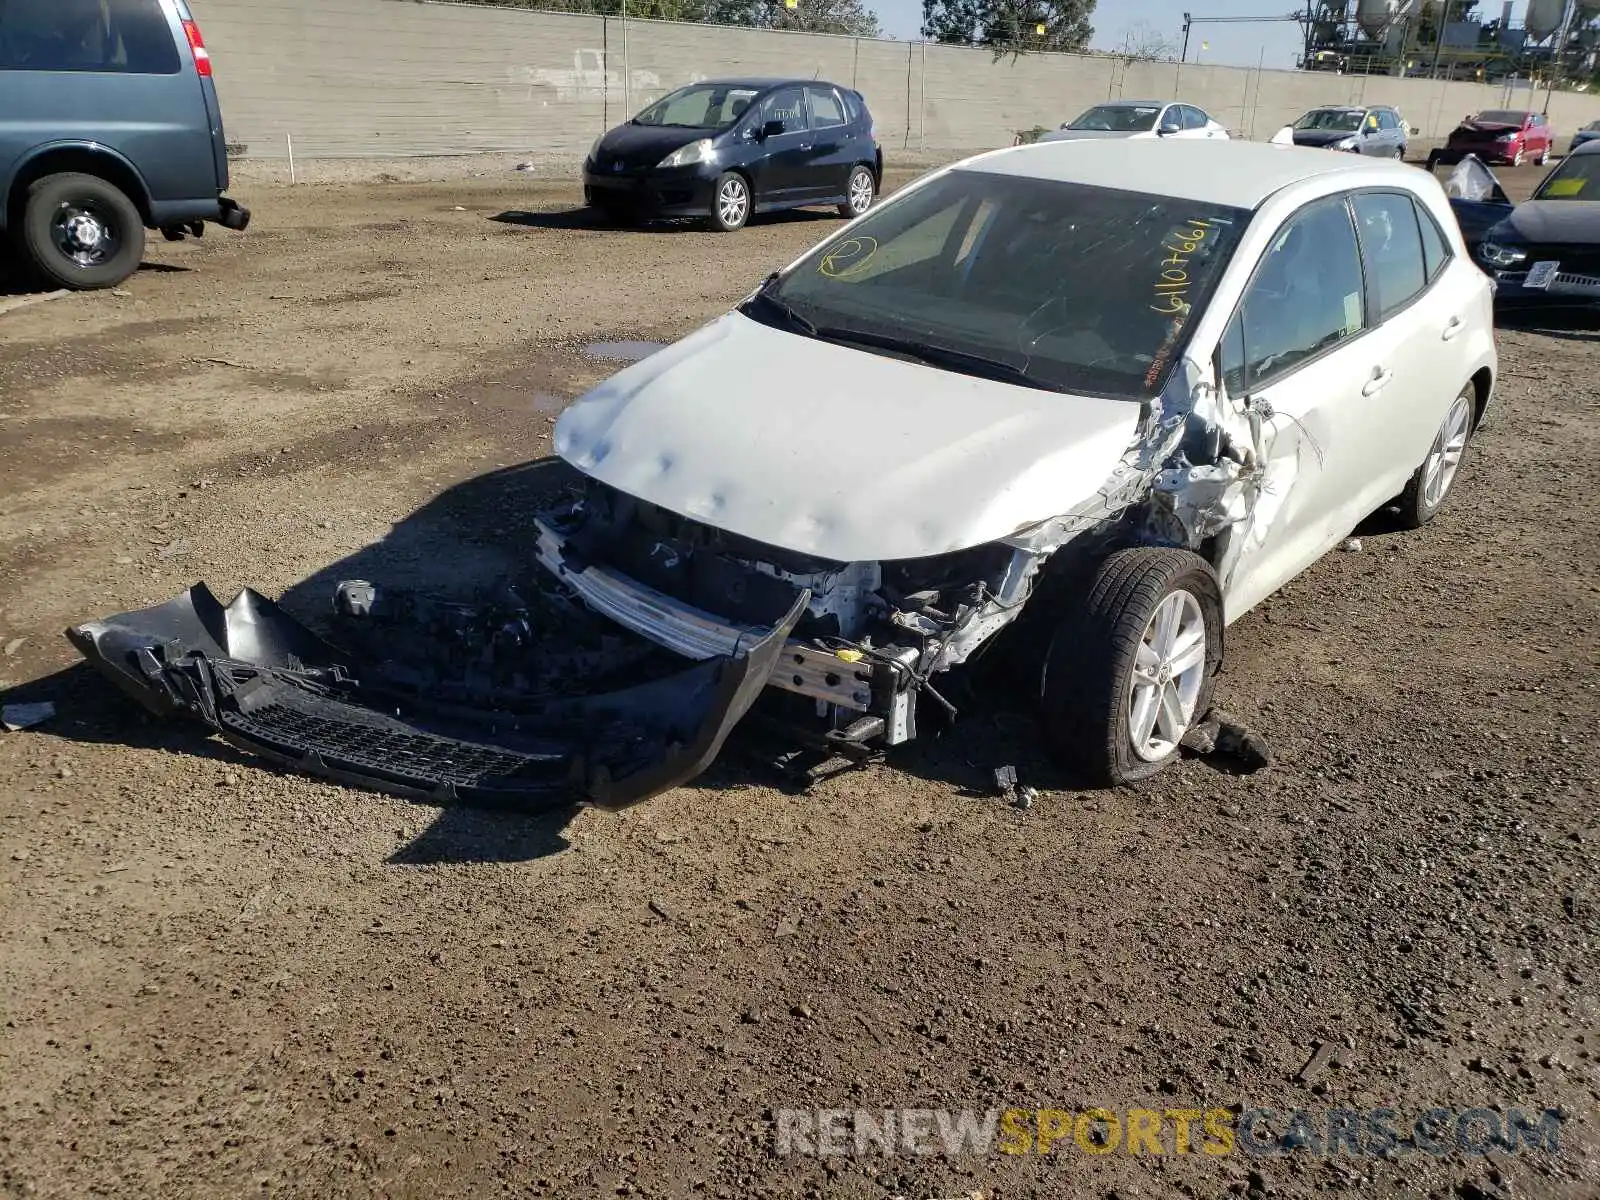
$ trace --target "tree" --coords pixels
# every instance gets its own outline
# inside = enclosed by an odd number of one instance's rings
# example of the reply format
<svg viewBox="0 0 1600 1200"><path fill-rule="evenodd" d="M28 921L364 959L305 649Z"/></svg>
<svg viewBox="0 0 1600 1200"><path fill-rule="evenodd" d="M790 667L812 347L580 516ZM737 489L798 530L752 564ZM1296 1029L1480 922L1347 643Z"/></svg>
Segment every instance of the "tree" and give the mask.
<svg viewBox="0 0 1600 1200"><path fill-rule="evenodd" d="M758 27L822 33L845 34L863 37L878 37L881 31L877 16L864 7L862 0L800 0L792 10L781 0L764 0L758 6L755 23Z"/></svg>
<svg viewBox="0 0 1600 1200"><path fill-rule="evenodd" d="M788 8L783 0L626 0L627 16L643 19L682 21L875 37L881 32L876 16L863 6L863 0L799 0L794 9ZM625 0L473 0L474 3L617 17L623 10Z"/></svg>
<svg viewBox="0 0 1600 1200"><path fill-rule="evenodd" d="M1180 47L1174 40L1164 35L1147 21L1140 21L1125 29L1120 43L1113 55L1128 62L1143 61L1171 61L1177 56Z"/></svg>
<svg viewBox="0 0 1600 1200"><path fill-rule="evenodd" d="M1043 51L1078 52L1085 49L1094 31L1089 19L1096 0L923 0L922 34L926 39L948 44L992 47L997 56Z"/></svg>

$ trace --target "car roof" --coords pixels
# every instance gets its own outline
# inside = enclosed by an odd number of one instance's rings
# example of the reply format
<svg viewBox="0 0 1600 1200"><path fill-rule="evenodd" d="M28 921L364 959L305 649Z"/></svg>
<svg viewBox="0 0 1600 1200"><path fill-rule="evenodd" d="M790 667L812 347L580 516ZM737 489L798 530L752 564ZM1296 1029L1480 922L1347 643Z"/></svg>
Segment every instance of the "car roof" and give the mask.
<svg viewBox="0 0 1600 1200"><path fill-rule="evenodd" d="M1121 99L1098 103L1091 106L1092 108L1121 107L1141 107L1158 106L1179 102L1150 99L1143 100L1133 99Z"/></svg>
<svg viewBox="0 0 1600 1200"><path fill-rule="evenodd" d="M1107 139L1040 142L993 152L959 164L961 169L1032 178L1110 187L1122 190L1177 197L1229 207L1252 209L1283 188L1315 178L1390 169L1410 180L1417 169L1392 160L1375 160L1368 156L1333 154L1319 149L1243 141Z"/></svg>
<svg viewBox="0 0 1600 1200"><path fill-rule="evenodd" d="M1569 152L1568 157L1576 155L1600 155L1600 140L1590 140L1581 143Z"/></svg>
<svg viewBox="0 0 1600 1200"><path fill-rule="evenodd" d="M700 80L686 86L706 86L743 87L763 90L781 86L799 86L809 84L824 87L832 87L839 86L827 80L808 78L774 77L719 77L719 78Z"/></svg>

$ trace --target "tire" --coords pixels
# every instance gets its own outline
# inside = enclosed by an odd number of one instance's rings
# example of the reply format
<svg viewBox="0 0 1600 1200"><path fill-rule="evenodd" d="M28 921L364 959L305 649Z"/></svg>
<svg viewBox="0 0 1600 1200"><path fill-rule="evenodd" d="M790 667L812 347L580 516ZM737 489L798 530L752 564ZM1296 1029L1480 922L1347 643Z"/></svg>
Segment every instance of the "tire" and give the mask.
<svg viewBox="0 0 1600 1200"><path fill-rule="evenodd" d="M1524 148L1519 144L1516 150L1510 160L1510 165L1514 167L1519 167L1523 164L1524 158Z"/></svg>
<svg viewBox="0 0 1600 1200"><path fill-rule="evenodd" d="M1459 474L1459 469L1474 430L1476 389L1470 382L1459 393L1449 409L1424 462L1416 470L1398 501L1401 525L1408 529L1417 529L1429 522L1441 508Z"/></svg>
<svg viewBox="0 0 1600 1200"><path fill-rule="evenodd" d="M743 227L749 219L752 203L748 181L739 173L730 171L722 174L717 180L712 193L711 212L711 223L713 228L722 232L734 232Z"/></svg>
<svg viewBox="0 0 1600 1200"><path fill-rule="evenodd" d="M857 165L851 171L847 181L846 201L838 207L838 214L845 219L853 219L862 215L871 207L876 195L876 182L871 170L862 165Z"/></svg>
<svg viewBox="0 0 1600 1200"><path fill-rule="evenodd" d="M1052 755L1087 786L1103 786L1134 782L1155 775L1176 757L1183 733L1207 713L1223 646L1223 609L1220 585L1210 564L1190 551L1166 548L1141 547L1116 552L1100 563L1056 631L1045 660L1041 691L1043 725ZM1199 621L1201 657L1167 681L1160 680L1172 663L1149 663L1158 673L1149 685L1141 684L1152 647L1146 642L1161 635L1156 618L1167 611L1180 617L1177 634L1192 636ZM1134 712L1149 703L1146 737L1140 741L1133 727ZM1192 657L1196 644L1180 639L1176 650L1180 661ZM1171 721L1160 709L1169 689L1177 704Z"/></svg>
<svg viewBox="0 0 1600 1200"><path fill-rule="evenodd" d="M41 178L29 187L20 232L21 247L27 260L44 279L66 289L87 290L114 287L128 278L139 266L146 243L142 217L131 199L116 186L97 176L66 172Z"/></svg>
<svg viewBox="0 0 1600 1200"><path fill-rule="evenodd" d="M1540 153L1536 160L1537 165L1544 166L1548 164L1551 156L1551 147L1547 143Z"/></svg>

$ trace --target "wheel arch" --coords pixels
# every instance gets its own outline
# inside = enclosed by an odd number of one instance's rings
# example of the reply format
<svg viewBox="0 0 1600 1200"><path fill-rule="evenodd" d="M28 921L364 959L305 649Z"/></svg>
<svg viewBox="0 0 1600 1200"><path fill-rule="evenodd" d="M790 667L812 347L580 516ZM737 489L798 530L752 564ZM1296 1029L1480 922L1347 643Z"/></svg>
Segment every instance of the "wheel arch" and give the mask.
<svg viewBox="0 0 1600 1200"><path fill-rule="evenodd" d="M1482 422L1492 391L1494 379L1492 369L1486 365L1478 370L1471 378L1475 399L1473 426L1474 432Z"/></svg>
<svg viewBox="0 0 1600 1200"><path fill-rule="evenodd" d="M142 176L129 160L117 152L106 147L84 142L58 142L35 148L18 165L0 213L0 228L14 227L20 223L29 188L41 178L60 173L79 173L98 177L122 190L138 210L142 221L149 227L152 220L149 190Z"/></svg>

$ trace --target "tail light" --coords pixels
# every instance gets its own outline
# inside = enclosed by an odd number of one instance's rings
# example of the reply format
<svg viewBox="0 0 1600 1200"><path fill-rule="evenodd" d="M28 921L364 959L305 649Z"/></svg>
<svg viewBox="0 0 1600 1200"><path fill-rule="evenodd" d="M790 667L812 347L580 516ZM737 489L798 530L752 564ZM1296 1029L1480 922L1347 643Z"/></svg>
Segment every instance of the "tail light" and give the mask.
<svg viewBox="0 0 1600 1200"><path fill-rule="evenodd" d="M211 60L200 30L196 22L191 19L184 19L182 25L194 58L197 74L202 77L211 77L213 73Z"/></svg>

